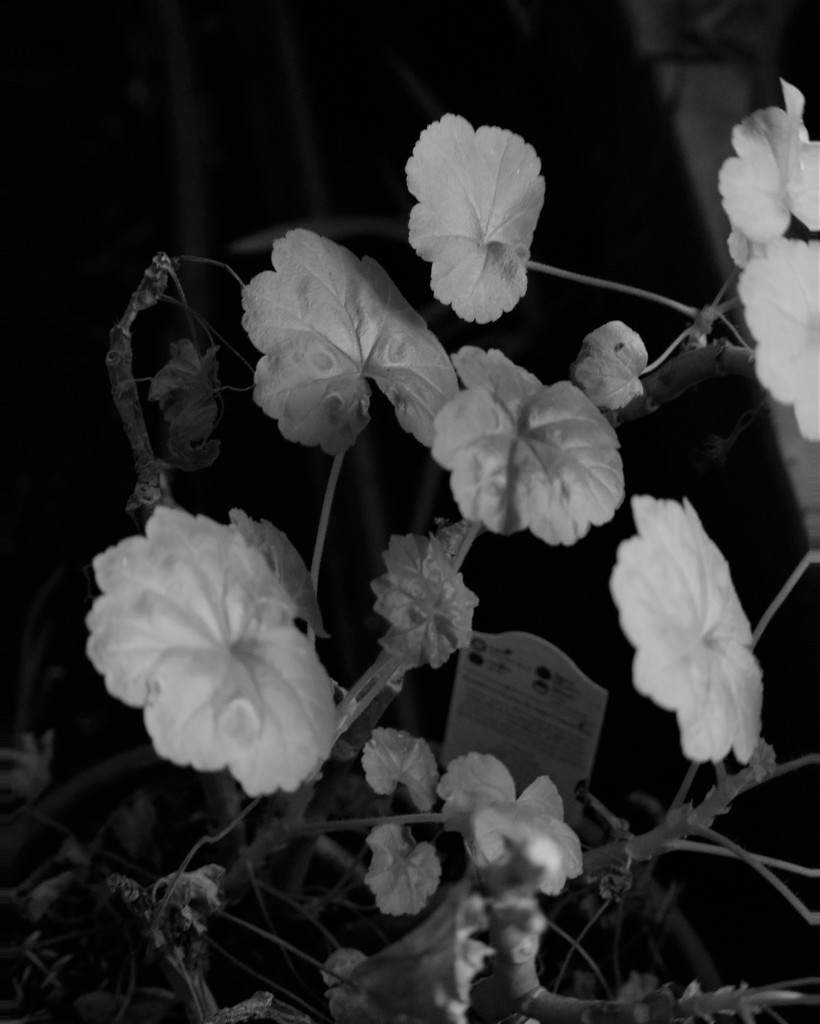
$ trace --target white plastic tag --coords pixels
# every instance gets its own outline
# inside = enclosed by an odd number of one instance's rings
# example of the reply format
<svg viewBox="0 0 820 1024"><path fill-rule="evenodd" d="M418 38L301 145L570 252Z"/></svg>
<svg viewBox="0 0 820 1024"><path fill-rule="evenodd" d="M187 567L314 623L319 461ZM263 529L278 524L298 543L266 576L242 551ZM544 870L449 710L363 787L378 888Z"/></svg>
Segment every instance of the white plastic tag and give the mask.
<svg viewBox="0 0 820 1024"><path fill-rule="evenodd" d="M566 822L576 824L582 813L574 792L579 782L590 778L605 711L608 692L588 678L566 654L546 640L524 632L489 634L475 632L469 647L460 652L442 752L443 763L470 752L493 754L506 765L515 780L518 794L538 776L546 773L556 785L564 802Z"/></svg>

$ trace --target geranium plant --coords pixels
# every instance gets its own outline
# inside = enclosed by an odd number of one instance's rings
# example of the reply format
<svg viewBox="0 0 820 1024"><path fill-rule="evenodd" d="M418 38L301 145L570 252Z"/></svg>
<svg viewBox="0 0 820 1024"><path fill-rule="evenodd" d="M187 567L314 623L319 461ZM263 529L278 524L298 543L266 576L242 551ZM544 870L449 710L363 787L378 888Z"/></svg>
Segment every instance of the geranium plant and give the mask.
<svg viewBox="0 0 820 1024"><path fill-rule="evenodd" d="M169 424L167 452L155 452L132 371L131 327L177 283L181 260L158 254L112 332L108 364L117 405L133 450L138 483L127 505L141 530L97 555L92 566L98 592L87 618L87 654L112 697L143 711L145 727L158 757L200 773L221 827L199 839L175 870L151 879L122 866L106 883L167 981L168 1010L175 999L195 1024L254 1021L498 1022L517 1016L541 1022L684 1020L733 1013L747 1022L759 1013L817 1002L809 981L760 986L740 977L712 991L695 980L634 973L615 990L575 935L558 970L543 953L545 934L561 934L556 908L573 904L591 936L650 864L669 851L729 855L770 882L794 911L796 927L818 922L788 879L812 870L743 849L714 825L740 795L818 760L813 754L782 764L760 733L767 683L754 651L767 624L814 555L809 552L753 630L724 557L689 500L633 491L617 433L622 424L649 415L696 382L730 373L757 377L776 400L792 404L803 436L820 439L818 272L816 146L803 136L801 94L785 83L786 110L761 111L738 127L718 185L733 226L732 251L743 264L738 291L756 347L739 335L716 336L735 300L696 308L632 286L573 275L530 259L546 189L535 150L515 133L448 114L422 131L407 163L410 246L431 265L432 294L469 324L499 321L551 272L663 303L688 319L686 329L651 363L637 325L609 322L577 342L577 357L562 379L545 381L495 346L465 345L450 354L379 264L307 229L292 229L273 243L272 266L241 285L242 326L257 353L252 400L290 442L319 449L333 459L310 562L276 525L235 508L224 523L179 506L169 486L168 467L203 471L218 458L216 346L181 339L149 388ZM443 762L437 744L379 721L417 667L439 669L472 641L476 595L462 576L466 557L481 559L481 535L528 531L543 544L570 548L613 519L628 495L634 526L611 567L610 594L624 635L634 649L634 689L677 718L681 751L691 765L674 801L642 832L586 798L586 818L570 821L556 782L542 773L521 787L499 757L482 749ZM371 666L357 679L332 679L322 660L326 613L318 584L333 497L344 457L369 424L372 383L387 397L401 426L446 473L461 520L433 519L422 534L393 534L372 589L384 628ZM220 1007L209 984L211 927L220 920L235 922L278 951L276 986ZM320 938L253 922L241 909L267 887ZM93 855L73 852L74 862L27 887L27 912L36 917ZM32 803L47 772L35 739L17 758L20 793ZM293 958L308 963L314 979L309 999L286 969ZM573 953L593 966L584 983L565 969ZM808 241L788 237L792 216L814 233ZM706 791L692 786L699 770L714 777Z"/></svg>

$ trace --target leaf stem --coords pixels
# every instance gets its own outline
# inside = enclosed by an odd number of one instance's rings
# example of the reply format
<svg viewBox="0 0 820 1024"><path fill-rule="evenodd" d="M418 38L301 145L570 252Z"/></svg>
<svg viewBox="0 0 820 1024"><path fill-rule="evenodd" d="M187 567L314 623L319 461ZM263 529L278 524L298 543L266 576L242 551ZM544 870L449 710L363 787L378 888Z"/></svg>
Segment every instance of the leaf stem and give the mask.
<svg viewBox="0 0 820 1024"><path fill-rule="evenodd" d="M402 815L365 817L354 819L309 822L293 829L293 834L300 836L309 836L322 834L335 831L356 831L370 829L378 825L385 824L405 825L410 826L418 824L444 824L443 814L436 812L430 813L414 813Z"/></svg>
<svg viewBox="0 0 820 1024"><path fill-rule="evenodd" d="M337 708L337 716L336 739L348 730L353 723L376 697L384 686L402 666L401 660L383 650L373 663L345 695Z"/></svg>
<svg viewBox="0 0 820 1024"><path fill-rule="evenodd" d="M241 288L245 289L245 283L239 275L226 263L205 257L190 255L185 254L177 257L180 262L186 262L210 265L224 270L231 275Z"/></svg>
<svg viewBox="0 0 820 1024"><path fill-rule="evenodd" d="M341 469L344 452L339 452L334 456L327 482L313 552L310 571L314 592L318 594L318 584L320 567L329 521L332 504ZM311 626L308 631L308 637L311 643L315 640L315 633Z"/></svg>
<svg viewBox="0 0 820 1024"><path fill-rule="evenodd" d="M774 616L785 601L799 580L810 564L820 564L820 550L809 550L803 556L797 566L788 577L758 622L754 630L752 640L752 650L756 647L766 629Z"/></svg>
<svg viewBox="0 0 820 1024"><path fill-rule="evenodd" d="M699 310L693 306L689 306L660 294L640 288L565 270L549 265L529 260L526 265L532 270L578 283L615 291L642 298L659 303L693 319L697 317Z"/></svg>
<svg viewBox="0 0 820 1024"><path fill-rule="evenodd" d="M737 854L723 846L718 846L693 840L680 839L671 841L666 848L671 852L683 852L700 853L727 858L735 858ZM820 868L812 868L760 854L749 852L749 856L758 862L766 866L808 878L820 878Z"/></svg>
<svg viewBox="0 0 820 1024"><path fill-rule="evenodd" d="M741 846L725 836L707 827L693 824L689 829L690 834L694 834L710 840L724 847L746 863L775 889L797 912L810 925L820 924L820 912L811 912L800 899L787 885L763 864Z"/></svg>
<svg viewBox="0 0 820 1024"><path fill-rule="evenodd" d="M669 810L675 810L684 804L697 772L700 767L700 763L696 762L690 762L684 777L670 805Z"/></svg>
<svg viewBox="0 0 820 1024"><path fill-rule="evenodd" d="M661 355L646 367L639 376L643 377L656 370L681 343L686 338L690 331L689 327L682 331L664 351Z"/></svg>

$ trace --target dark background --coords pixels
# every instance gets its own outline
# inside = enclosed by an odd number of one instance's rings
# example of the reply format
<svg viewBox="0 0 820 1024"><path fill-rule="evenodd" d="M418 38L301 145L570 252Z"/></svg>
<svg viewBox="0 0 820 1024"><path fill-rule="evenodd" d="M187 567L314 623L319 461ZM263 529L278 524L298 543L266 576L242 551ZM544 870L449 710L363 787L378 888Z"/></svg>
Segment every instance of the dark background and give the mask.
<svg viewBox="0 0 820 1024"><path fill-rule="evenodd" d="M448 111L519 132L540 154L547 196L533 244L533 259L654 289L695 304L706 304L721 284L671 130L675 98L664 105L652 86L650 62L638 58L617 2L559 1L396 3L124 1L115 3L22 5L10 83L23 135L10 160L16 172L10 274L13 315L7 348L13 353L4 557L10 646L3 666L17 700L16 731L56 729L55 781L59 782L145 739L140 715L114 703L84 657L84 618L93 595L89 559L134 529L123 508L134 484L130 454L111 400L104 360L110 331L156 250L227 259L245 281L267 266L272 236L300 223L380 261L451 352L466 343L497 347L548 382L564 378L584 335L607 320L623 319L640 332L654 356L683 328L676 313L625 297L532 275L527 296L513 313L485 327L464 324L431 299L428 268L406 245L406 219L412 203L402 170L423 127ZM636 788L668 801L684 771L675 722L632 692L629 675L631 650L619 632L607 585L617 542L633 531L627 501L614 520L571 549L548 549L529 535L481 538L466 565L466 581L480 596L477 629L526 629L556 642L612 694L593 790L621 813L631 813L623 797ZM702 386L666 410L620 431L629 492L690 498L729 561L745 609L755 623L805 548L805 534L764 412L742 435L723 464L703 459L709 437L726 435L761 396L748 382L731 379ZM376 395L371 426L346 460L331 528L320 597L333 638L321 652L334 676L347 685L367 665L381 627L371 612L369 587L390 534L431 528L433 515L454 514L445 480ZM175 478L174 494L186 508L225 521L231 506L272 520L309 556L330 460L320 452L286 444L246 393L224 391L220 458L211 470ZM727 979L761 982L808 973L805 926L741 865L676 859L692 871L685 896ZM809 63L812 3L790 5L781 48L766 33L766 3L668 3L683 64L728 61L749 70L755 107L779 102L778 72L806 93L809 134L820 135ZM759 651L766 675L765 734L785 761L817 746L799 639L810 624L808 599L785 621L776 619ZM794 836L806 832L805 789L774 783L748 798L725 828L760 852L796 857ZM237 287L220 270L188 266L182 276L189 300L251 364L257 356L241 330ZM452 671L419 675L393 721L440 739ZM142 314L134 334L135 376L154 374L186 324L169 309ZM240 389L252 383L251 371L224 346L220 353L221 381ZM161 425L149 414L159 448Z"/></svg>

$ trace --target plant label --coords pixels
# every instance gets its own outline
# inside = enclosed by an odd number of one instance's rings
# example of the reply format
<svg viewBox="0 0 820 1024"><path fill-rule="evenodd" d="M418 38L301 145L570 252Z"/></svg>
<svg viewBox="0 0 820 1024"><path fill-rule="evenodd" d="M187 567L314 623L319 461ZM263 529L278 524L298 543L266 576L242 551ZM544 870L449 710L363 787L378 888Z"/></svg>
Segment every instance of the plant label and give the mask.
<svg viewBox="0 0 820 1024"><path fill-rule="evenodd" d="M566 821L572 825L581 819L581 807L575 789L590 778L603 721L608 692L586 676L566 654L546 640L524 632L493 634L474 632L470 645L459 656L442 752L443 763L470 752L492 754L502 761L513 775L519 793L537 777L546 774L555 782L564 803Z"/></svg>

